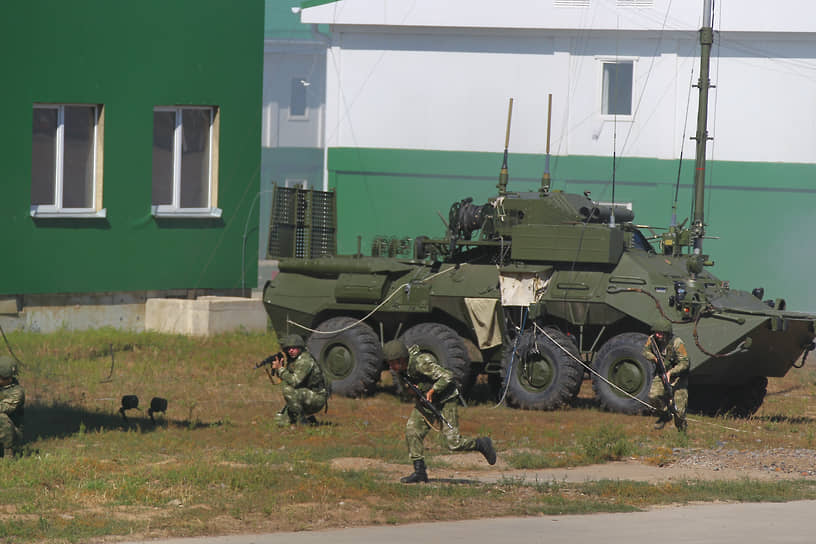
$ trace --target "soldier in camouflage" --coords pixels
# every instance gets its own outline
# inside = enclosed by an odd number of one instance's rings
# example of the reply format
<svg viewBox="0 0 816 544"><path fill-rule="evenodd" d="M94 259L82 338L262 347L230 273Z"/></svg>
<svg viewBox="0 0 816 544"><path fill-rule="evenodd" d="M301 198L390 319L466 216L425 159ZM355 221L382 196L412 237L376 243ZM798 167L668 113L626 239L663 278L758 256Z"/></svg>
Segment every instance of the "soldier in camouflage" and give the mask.
<svg viewBox="0 0 816 544"><path fill-rule="evenodd" d="M17 369L14 360L6 356L0 356L0 457L4 457L6 452L16 453L20 451L23 437L23 422L25 394L16 377Z"/></svg>
<svg viewBox="0 0 816 544"><path fill-rule="evenodd" d="M424 394L426 399L438 409L451 426L442 426L442 431L448 448L452 451L478 451L483 454L488 463L492 466L496 461L496 453L490 437L468 438L461 436L458 427L458 410L459 394L451 371L436 363L433 357L427 354L422 354L417 346L412 346L409 350L401 340L394 340L385 344L383 348L384 356L391 370L399 374L402 379L410 381ZM424 460L424 440L436 416L418 400L409 417L406 427L406 440L409 452L409 457L413 463L414 473L400 479L402 483L428 482L427 469Z"/></svg>
<svg viewBox="0 0 816 544"><path fill-rule="evenodd" d="M287 405L276 415L276 422L281 425L296 424L317 424L314 414L325 408L327 404L328 394L328 388L322 370L310 353L305 350L305 344L302 336L291 334L284 337L280 343L287 360L277 359L272 363L272 370L283 383L282 392Z"/></svg>
<svg viewBox="0 0 816 544"><path fill-rule="evenodd" d="M685 417L688 401L688 375L690 364L686 348L682 339L673 335L671 323L667 319L662 319L653 326L653 335L647 339L643 353L646 358L657 365L657 359L651 348L651 342L654 341L656 348L660 351L667 373L668 380L674 392L673 399L678 414L669 414L669 394L659 375L655 375L652 381L649 396L650 402L656 409L658 413L658 418L655 424L655 429L661 429L674 418L674 423L678 430L685 431L687 424Z"/></svg>

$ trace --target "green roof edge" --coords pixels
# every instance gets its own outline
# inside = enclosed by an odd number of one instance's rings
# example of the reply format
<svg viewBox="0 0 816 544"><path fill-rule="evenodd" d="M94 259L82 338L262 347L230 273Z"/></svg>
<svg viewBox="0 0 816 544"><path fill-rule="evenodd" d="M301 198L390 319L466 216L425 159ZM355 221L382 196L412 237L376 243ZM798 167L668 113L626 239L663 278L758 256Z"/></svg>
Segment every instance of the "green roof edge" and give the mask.
<svg viewBox="0 0 816 544"><path fill-rule="evenodd" d="M322 5L327 4L338 2L340 0L304 0L300 5L301 8L304 9Z"/></svg>

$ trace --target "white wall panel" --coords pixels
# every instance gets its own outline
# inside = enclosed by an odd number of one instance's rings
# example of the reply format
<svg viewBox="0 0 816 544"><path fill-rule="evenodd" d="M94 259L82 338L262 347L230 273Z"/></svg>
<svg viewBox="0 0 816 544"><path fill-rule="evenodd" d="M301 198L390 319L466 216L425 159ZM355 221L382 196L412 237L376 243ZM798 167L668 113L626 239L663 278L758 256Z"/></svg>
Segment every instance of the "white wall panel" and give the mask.
<svg viewBox="0 0 816 544"><path fill-rule="evenodd" d="M500 151L503 147L508 97L515 97L510 151L522 153L542 153L546 142L547 93L553 93L552 153L564 155L612 155L673 159L693 156L698 90L688 88L699 79L698 31L660 31L662 21L654 18L651 31L631 32L589 30L590 23L580 31L516 30L465 27L473 10L494 13L495 9L474 1L467 13L447 13L442 21L449 28L364 27L358 23L375 15L342 16L359 26L335 26L333 46L328 53L327 146L480 151ZM716 138L708 154L718 160L816 163L816 34L716 32L710 78L717 87L710 92L709 133ZM601 60L614 58L635 60L635 112L632 119L606 120L600 116ZM334 7L350 10L364 2L345 0ZM457 2L439 2L442 11ZM392 14L384 14L381 20L392 21ZM384 10L398 9L390 1ZM603 10L590 10L599 18ZM426 4L416 0L417 10Z"/></svg>
<svg viewBox="0 0 816 544"><path fill-rule="evenodd" d="M323 53L301 55L285 52L274 52L266 51L264 57L263 110L262 129L262 147L321 147L323 125L322 112L325 88L325 57ZM293 78L304 79L308 84L306 88L306 115L302 118L293 119L289 117L291 93L291 83Z"/></svg>

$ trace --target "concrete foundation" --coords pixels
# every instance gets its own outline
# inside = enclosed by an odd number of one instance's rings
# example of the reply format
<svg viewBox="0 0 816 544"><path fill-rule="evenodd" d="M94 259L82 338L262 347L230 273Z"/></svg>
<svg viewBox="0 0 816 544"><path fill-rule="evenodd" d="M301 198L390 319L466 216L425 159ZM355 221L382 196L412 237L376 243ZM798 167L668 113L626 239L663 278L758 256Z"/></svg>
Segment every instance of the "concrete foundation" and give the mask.
<svg viewBox="0 0 816 544"><path fill-rule="evenodd" d="M47 333L63 330L83 330L107 327L138 332L154 330L163 332L196 335L205 335L234 330L267 331L267 318L258 291L253 298L234 296L230 293L211 293L188 290L131 293L107 293L85 294L5 296L0 299L0 327L7 332L18 330Z"/></svg>
<svg viewBox="0 0 816 544"><path fill-rule="evenodd" d="M263 331L267 330L267 317L260 299L250 299L238 297L220 297L206 296L193 300L167 299L149 299L145 305L145 330L188 335L205 336L234 330Z"/></svg>

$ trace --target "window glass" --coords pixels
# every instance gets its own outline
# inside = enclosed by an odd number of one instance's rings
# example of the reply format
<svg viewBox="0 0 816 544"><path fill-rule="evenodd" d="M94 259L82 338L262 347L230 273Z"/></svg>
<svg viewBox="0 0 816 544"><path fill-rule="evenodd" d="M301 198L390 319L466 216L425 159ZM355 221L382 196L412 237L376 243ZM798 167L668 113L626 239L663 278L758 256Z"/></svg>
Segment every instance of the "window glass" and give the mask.
<svg viewBox="0 0 816 544"><path fill-rule="evenodd" d="M301 117L306 115L306 82L301 78L294 78L291 83L291 92L290 111L289 113L291 117Z"/></svg>
<svg viewBox="0 0 816 544"><path fill-rule="evenodd" d="M208 207L210 147L210 129L211 111L207 109L182 109L181 187L181 208L201 208Z"/></svg>
<svg viewBox="0 0 816 544"><path fill-rule="evenodd" d="M32 176L31 199L32 205L55 205L56 145L58 114L58 108L33 108L32 142L32 164L31 168Z"/></svg>
<svg viewBox="0 0 816 544"><path fill-rule="evenodd" d="M101 202L102 169L100 150L103 119L103 106L78 104L33 104L31 172L31 213L32 217L61 216L84 217L105 217L105 209L96 209L98 195Z"/></svg>
<svg viewBox="0 0 816 544"><path fill-rule="evenodd" d="M154 215L209 216L219 217L220 211L217 207L217 181L212 165L217 163L217 149L213 148L213 133L217 124L217 109L212 107L188 106L159 106L154 109L153 150L153 178L152 201Z"/></svg>
<svg viewBox="0 0 816 544"><path fill-rule="evenodd" d="M608 62L603 64L602 113L606 115L632 115L632 96L633 62Z"/></svg>
<svg viewBox="0 0 816 544"><path fill-rule="evenodd" d="M175 119L176 115L174 111L154 111L153 120L152 195L152 203L156 205L172 205L173 193L173 185L174 165L173 160Z"/></svg>
<svg viewBox="0 0 816 544"><path fill-rule="evenodd" d="M93 208L93 181L94 159L93 144L94 140L95 108L82 106L65 106L64 111L63 198L62 208Z"/></svg>

